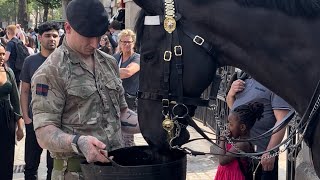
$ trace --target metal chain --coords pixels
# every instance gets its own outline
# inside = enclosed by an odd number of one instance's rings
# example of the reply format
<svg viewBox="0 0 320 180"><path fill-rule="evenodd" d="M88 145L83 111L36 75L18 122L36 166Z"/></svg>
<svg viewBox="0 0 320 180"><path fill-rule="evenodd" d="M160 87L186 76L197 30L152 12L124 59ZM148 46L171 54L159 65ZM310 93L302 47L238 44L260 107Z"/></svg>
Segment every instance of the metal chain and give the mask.
<svg viewBox="0 0 320 180"><path fill-rule="evenodd" d="M235 150L236 150L240 153L243 153L244 156L249 157L253 159L268 159L273 158L279 155L287 150L291 150L288 156L292 156L298 147L302 143L304 135L305 135L306 131L311 119L310 119L319 107L320 105L320 95L319 95L315 104L309 116L299 140L296 144L291 144L294 142L293 141L292 137L285 140L286 141L283 146L285 147L282 149L279 148L278 150L274 152L274 150L270 150L268 155L264 156L262 156L246 155L246 153L237 147L237 146L233 140L224 134L222 136L226 138L229 144L231 144ZM173 149L177 149L182 150L184 149L180 147L176 145L177 146L172 146L172 141L178 137L180 136L181 128L182 126L185 127L187 126L178 122L177 117L174 117L173 119L176 126L176 130L175 135L170 141L170 147ZM226 125L223 125L219 117L218 113L216 109L216 105L212 106L212 107L214 111L215 119L219 128L220 131L223 132L227 131ZM297 121L299 118L297 113L296 112L293 118L292 125L295 128L291 131L294 132L298 131Z"/></svg>
<svg viewBox="0 0 320 180"><path fill-rule="evenodd" d="M303 132L298 140L298 142L294 145L292 145L292 149L295 149L289 153L289 154L287 155L291 157L295 151L302 142L308 127L311 120L310 118L312 117L319 107L320 105L320 95L319 95L316 101L314 106L313 107L313 108L308 117L308 120L305 125Z"/></svg>
<svg viewBox="0 0 320 180"><path fill-rule="evenodd" d="M181 128L186 127L186 126L178 122L177 118L178 118L177 116L173 118L174 122L174 123L176 126L175 136L172 138L171 138L169 142L170 148L174 149L183 150L180 146L176 145L177 146L172 146L172 144L173 140L180 136Z"/></svg>
<svg viewBox="0 0 320 180"><path fill-rule="evenodd" d="M277 151L273 153L269 153L268 155L264 156L258 156L250 155L246 155L245 152L238 148L236 144L232 140L232 139L225 135L222 136L225 137L227 139L228 143L232 145L234 149L241 153L244 153L245 156L254 159L269 159L277 156L287 150L290 146L289 146L292 141L292 138L286 140L289 141L285 144L285 148L281 150L280 149ZM216 110L216 107L214 107L215 117L216 121L221 132L224 131L226 131L227 128L224 128ZM271 152L270 150L269 152Z"/></svg>

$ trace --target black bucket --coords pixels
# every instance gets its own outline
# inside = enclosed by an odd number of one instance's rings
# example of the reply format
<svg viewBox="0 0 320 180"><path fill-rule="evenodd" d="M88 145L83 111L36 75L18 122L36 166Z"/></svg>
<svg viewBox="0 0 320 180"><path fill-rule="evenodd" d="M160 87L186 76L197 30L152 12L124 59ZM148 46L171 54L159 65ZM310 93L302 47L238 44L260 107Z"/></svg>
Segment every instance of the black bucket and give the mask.
<svg viewBox="0 0 320 180"><path fill-rule="evenodd" d="M173 151L169 154L163 155L156 152L152 151L150 147L146 146L132 146L134 147L124 148L109 152L109 156L114 156L113 163L89 163L85 162L81 164L81 168L85 179L92 180L186 180L186 167L187 161L185 152L179 151Z"/></svg>

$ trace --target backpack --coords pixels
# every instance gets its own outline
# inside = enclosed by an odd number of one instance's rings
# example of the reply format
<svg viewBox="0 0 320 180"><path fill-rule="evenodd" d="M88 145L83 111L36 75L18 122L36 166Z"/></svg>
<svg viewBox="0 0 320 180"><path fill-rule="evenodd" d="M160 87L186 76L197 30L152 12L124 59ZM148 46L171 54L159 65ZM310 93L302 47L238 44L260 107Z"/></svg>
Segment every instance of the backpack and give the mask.
<svg viewBox="0 0 320 180"><path fill-rule="evenodd" d="M27 48L23 43L23 42L15 38L11 40L14 42L16 51L16 56L17 54L15 61L15 69L20 70L21 70L25 59L27 57L30 55Z"/></svg>

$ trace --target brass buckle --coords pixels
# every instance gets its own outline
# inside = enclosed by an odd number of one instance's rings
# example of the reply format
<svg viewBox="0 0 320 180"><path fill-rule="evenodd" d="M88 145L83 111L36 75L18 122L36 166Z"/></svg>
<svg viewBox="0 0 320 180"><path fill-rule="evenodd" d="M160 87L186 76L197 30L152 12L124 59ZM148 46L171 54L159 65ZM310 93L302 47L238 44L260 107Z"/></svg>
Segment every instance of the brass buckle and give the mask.
<svg viewBox="0 0 320 180"><path fill-rule="evenodd" d="M197 35L196 35L193 40L194 43L200 46L204 43L205 40L201 37Z"/></svg>
<svg viewBox="0 0 320 180"><path fill-rule="evenodd" d="M175 56L182 56L183 52L182 54L182 46L178 45L180 46L175 46L174 49Z"/></svg>
<svg viewBox="0 0 320 180"><path fill-rule="evenodd" d="M168 33L172 33L176 28L176 21L173 17L169 17L169 16L165 18L164 21L164 28Z"/></svg>
<svg viewBox="0 0 320 180"><path fill-rule="evenodd" d="M164 61L168 61L167 62L171 61L172 56L172 52L170 51L165 51L164 54Z"/></svg>
<svg viewBox="0 0 320 180"><path fill-rule="evenodd" d="M162 99L162 103L163 107L169 107L169 103L170 103L169 99Z"/></svg>

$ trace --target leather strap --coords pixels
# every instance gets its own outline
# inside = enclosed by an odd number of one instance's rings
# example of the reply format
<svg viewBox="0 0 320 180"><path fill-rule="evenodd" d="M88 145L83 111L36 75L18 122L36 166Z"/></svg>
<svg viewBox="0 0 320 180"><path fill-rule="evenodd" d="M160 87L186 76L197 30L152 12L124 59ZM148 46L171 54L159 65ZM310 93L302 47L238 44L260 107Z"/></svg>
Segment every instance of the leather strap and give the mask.
<svg viewBox="0 0 320 180"><path fill-rule="evenodd" d="M187 105L200 106L204 107L208 107L209 105L209 100L197 98L185 97L183 97L183 103ZM143 92L139 91L138 93L138 97L139 99L143 99L157 101L162 101L163 98L164 100L164 96L162 94L149 92ZM176 101L178 97L169 95L169 99L170 99L172 103L172 101Z"/></svg>
<svg viewBox="0 0 320 180"><path fill-rule="evenodd" d="M80 134L76 134L72 141L73 144L75 144L79 154L80 152L81 154L81 151L78 145L78 139L79 139L81 135Z"/></svg>
<svg viewBox="0 0 320 180"><path fill-rule="evenodd" d="M214 49L213 45L211 43L205 42L207 41L203 38L190 32L184 28L181 28L182 32L184 32L187 36L193 40L193 42L200 46L204 49L205 49L208 54L214 57L218 56L217 55L217 53Z"/></svg>

